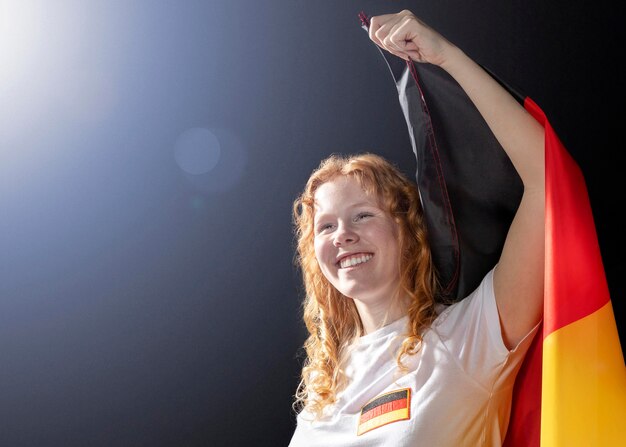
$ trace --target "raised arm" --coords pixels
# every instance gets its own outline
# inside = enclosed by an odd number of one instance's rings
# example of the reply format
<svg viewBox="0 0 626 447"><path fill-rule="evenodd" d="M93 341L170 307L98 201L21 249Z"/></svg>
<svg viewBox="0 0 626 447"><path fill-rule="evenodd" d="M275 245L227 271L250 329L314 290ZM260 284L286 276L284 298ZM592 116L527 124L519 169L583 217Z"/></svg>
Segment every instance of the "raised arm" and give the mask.
<svg viewBox="0 0 626 447"><path fill-rule="evenodd" d="M505 342L509 348L514 347L541 319L543 306L544 244L544 210L545 196L544 173L544 129L524 108L485 71L462 51L407 10L399 13L372 17L369 30L370 37L377 45L403 59L438 65L449 73L459 84L471 99L510 158L524 185L524 191L521 202L509 230L499 262L494 273L494 288Z"/></svg>

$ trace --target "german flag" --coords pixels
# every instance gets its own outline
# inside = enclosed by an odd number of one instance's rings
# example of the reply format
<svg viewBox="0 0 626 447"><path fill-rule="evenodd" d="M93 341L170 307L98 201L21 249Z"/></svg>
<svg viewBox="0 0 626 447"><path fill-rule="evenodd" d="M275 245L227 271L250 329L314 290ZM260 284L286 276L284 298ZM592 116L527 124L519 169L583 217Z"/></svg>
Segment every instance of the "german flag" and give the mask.
<svg viewBox="0 0 626 447"><path fill-rule="evenodd" d="M587 191L582 173L561 142L542 111L531 99L520 93L489 72L545 128L546 214L546 247L544 317L541 331L535 338L516 379L510 421L504 447L626 447L626 368L617 330ZM477 110L460 86L443 70L429 64L414 64L380 51L395 81L417 163L416 180L420 191L433 258L443 285L443 300L461 299L477 287L484 276L498 261L506 235L520 200L523 186L508 158ZM369 18L362 11L359 15L363 29L369 29Z"/></svg>
<svg viewBox="0 0 626 447"><path fill-rule="evenodd" d="M396 390L376 397L362 407L359 419L357 431L357 435L361 435L376 428L398 421L410 419L410 401L411 393L409 388Z"/></svg>
<svg viewBox="0 0 626 447"><path fill-rule="evenodd" d="M527 97L523 105L545 128L546 171L546 253L543 337L536 340L537 345L528 355L524 371L520 372L516 385L513 411L505 446L539 446L544 447L577 446L622 447L626 445L626 370L612 307L587 191L581 171L564 147L542 111L532 100Z"/></svg>

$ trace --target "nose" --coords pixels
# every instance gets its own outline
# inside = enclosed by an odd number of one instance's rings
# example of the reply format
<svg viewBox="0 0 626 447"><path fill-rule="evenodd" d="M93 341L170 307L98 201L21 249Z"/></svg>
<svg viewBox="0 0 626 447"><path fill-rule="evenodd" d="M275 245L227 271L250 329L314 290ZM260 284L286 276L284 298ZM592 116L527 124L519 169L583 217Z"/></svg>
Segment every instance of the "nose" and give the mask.
<svg viewBox="0 0 626 447"><path fill-rule="evenodd" d="M359 240L358 234L352 230L349 226L340 224L335 231L333 243L336 247L349 245L354 243Z"/></svg>

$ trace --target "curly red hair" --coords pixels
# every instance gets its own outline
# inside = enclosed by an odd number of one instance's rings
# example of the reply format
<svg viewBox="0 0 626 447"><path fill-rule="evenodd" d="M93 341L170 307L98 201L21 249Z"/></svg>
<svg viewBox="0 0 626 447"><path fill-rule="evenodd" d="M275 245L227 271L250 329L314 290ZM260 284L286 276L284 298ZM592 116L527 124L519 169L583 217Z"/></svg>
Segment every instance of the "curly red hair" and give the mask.
<svg viewBox="0 0 626 447"><path fill-rule="evenodd" d="M335 402L337 393L345 384L345 377L342 366L347 348L355 339L363 334L362 324L353 300L344 296L332 286L323 274L316 259L314 247L314 196L319 186L339 176L349 176L355 179L366 193L377 197L385 210L394 219L398 226L400 250L400 288L409 298L407 313L409 317L409 332L396 357L401 370L405 369L402 363L403 356L415 354L419 349L422 333L436 317L434 297L437 289L436 273L432 261L417 187L391 163L378 155L367 153L345 157L333 155L323 160L310 176L302 193L293 203L293 212L297 249L296 262L302 272L306 295L303 304L303 318L309 335L304 344L306 358L296 396L295 407L305 408L316 417L320 417L325 407Z"/></svg>

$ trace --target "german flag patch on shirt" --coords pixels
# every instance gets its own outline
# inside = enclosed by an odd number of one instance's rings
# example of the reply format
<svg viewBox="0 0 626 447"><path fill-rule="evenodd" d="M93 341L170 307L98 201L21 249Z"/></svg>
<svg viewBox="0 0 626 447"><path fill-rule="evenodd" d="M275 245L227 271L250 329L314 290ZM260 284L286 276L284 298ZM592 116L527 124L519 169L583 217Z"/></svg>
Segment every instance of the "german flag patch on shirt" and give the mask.
<svg viewBox="0 0 626 447"><path fill-rule="evenodd" d="M395 390L376 397L362 407L360 414L357 432L357 437L369 431L394 422L410 419L410 388Z"/></svg>

